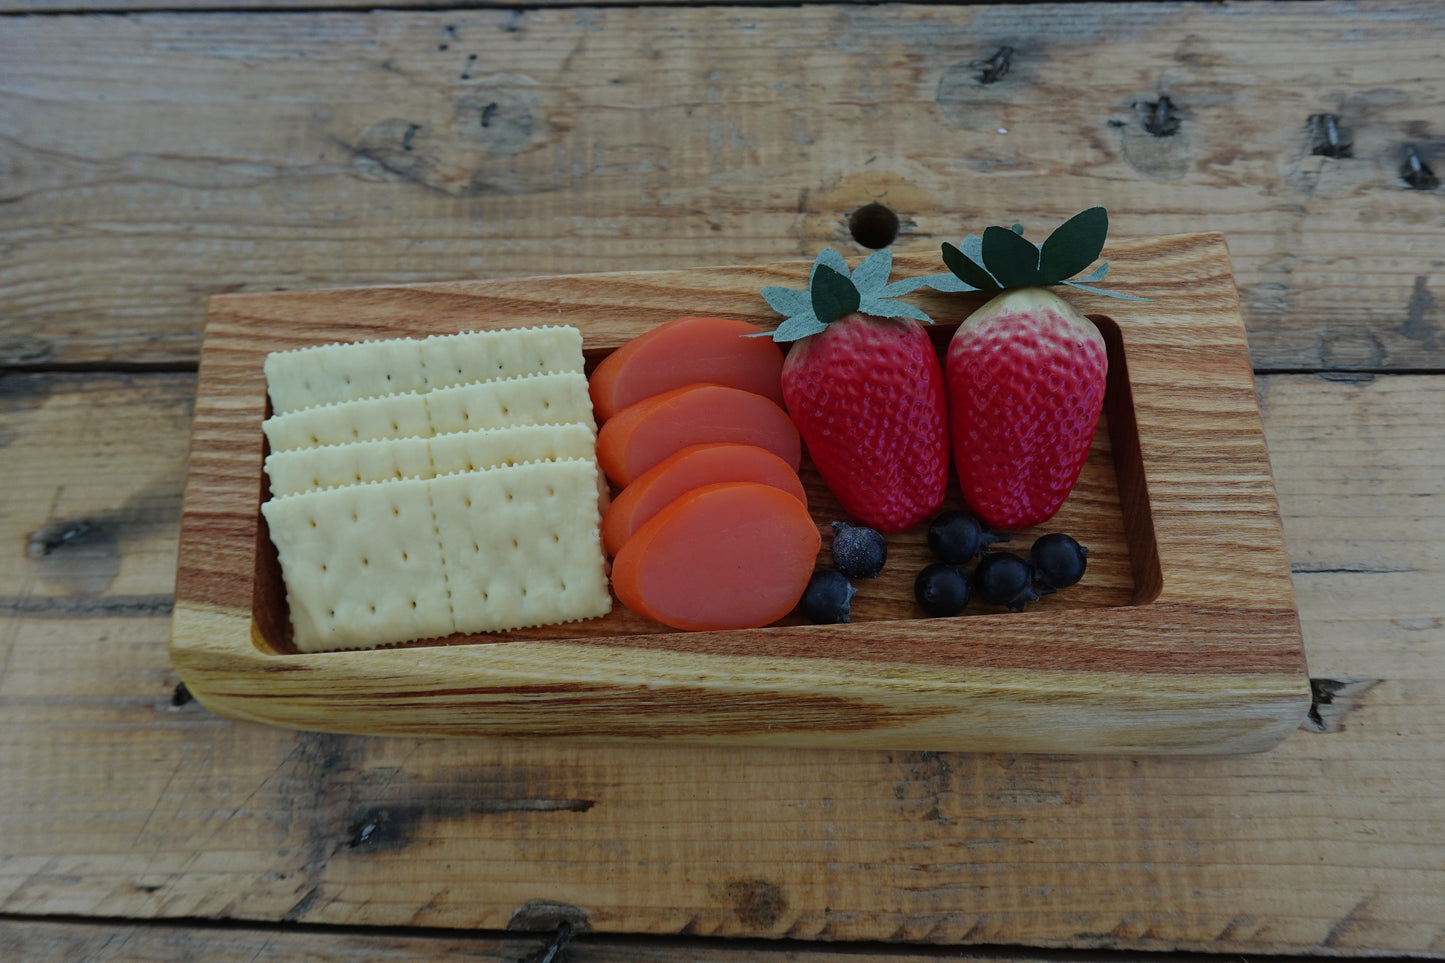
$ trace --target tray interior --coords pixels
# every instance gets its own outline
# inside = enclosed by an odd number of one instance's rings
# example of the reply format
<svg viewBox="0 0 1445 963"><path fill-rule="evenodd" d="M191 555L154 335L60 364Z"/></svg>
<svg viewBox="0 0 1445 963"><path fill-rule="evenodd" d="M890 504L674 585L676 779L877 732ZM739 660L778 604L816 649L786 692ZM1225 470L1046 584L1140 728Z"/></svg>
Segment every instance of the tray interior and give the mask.
<svg viewBox="0 0 1445 963"><path fill-rule="evenodd" d="M995 547L1025 554L1035 538L1048 532L1067 532L1090 550L1087 577L1079 584L1029 604L1029 611L1048 612L1148 604L1160 589L1159 560L1151 525L1126 362L1118 324L1108 315L1090 315L1104 336L1111 357L1102 418L1076 487L1056 517L1035 527L1009 532L1010 540ZM912 585L917 572L935 560L927 548L924 526L888 535L888 562L878 579L854 581L858 592L850 607L853 624L927 618L914 600ZM281 569L265 521L258 508L252 616L257 629L252 638L259 650L269 655L295 655ZM673 633L672 629L636 615L617 602L608 617L476 636L460 634L408 643L388 648L467 644L493 644L517 640L601 638ZM832 567L828 552L834 520L851 521L823 482L805 451L800 474L824 544L816 567ZM958 324L941 322L929 330L941 356ZM956 477L951 474L944 510L965 507ZM960 618L1006 611L974 598ZM612 347L584 347L588 375ZM796 611L777 625L806 625L808 620ZM263 470L256 480L263 493L268 489Z"/></svg>

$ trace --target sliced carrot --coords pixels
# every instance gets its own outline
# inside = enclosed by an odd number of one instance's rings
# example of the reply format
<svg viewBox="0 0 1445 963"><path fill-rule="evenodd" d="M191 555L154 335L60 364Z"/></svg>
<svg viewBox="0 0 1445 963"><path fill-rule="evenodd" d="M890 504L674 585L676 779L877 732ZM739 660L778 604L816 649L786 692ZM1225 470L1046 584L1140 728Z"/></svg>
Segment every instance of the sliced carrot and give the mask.
<svg viewBox="0 0 1445 963"><path fill-rule="evenodd" d="M753 482L770 485L792 494L806 509L807 497L796 471L775 454L757 446L723 443L691 445L674 453L639 476L614 499L603 517L601 531L604 548L612 556L635 531L669 503L692 489L723 482Z"/></svg>
<svg viewBox="0 0 1445 963"><path fill-rule="evenodd" d="M762 330L745 321L705 317L684 317L662 325L620 346L599 363L588 382L595 416L599 423L644 398L694 383L722 384L761 394L781 406L783 401L781 390L782 349L769 338L747 336L761 334Z"/></svg>
<svg viewBox="0 0 1445 963"><path fill-rule="evenodd" d="M623 488L653 466L684 447L696 444L722 442L757 445L779 456L796 472L802 457L798 432L785 411L767 398L742 389L710 384L697 384L654 395L619 412L603 424L598 434L597 454L600 467L613 483Z"/></svg>
<svg viewBox="0 0 1445 963"><path fill-rule="evenodd" d="M696 488L673 501L644 524L621 548L612 566L612 585L619 601L634 612L666 625L683 630L726 630L764 626L780 619L797 605L813 571L821 540L816 523L793 495L769 485L747 482L730 482Z"/></svg>

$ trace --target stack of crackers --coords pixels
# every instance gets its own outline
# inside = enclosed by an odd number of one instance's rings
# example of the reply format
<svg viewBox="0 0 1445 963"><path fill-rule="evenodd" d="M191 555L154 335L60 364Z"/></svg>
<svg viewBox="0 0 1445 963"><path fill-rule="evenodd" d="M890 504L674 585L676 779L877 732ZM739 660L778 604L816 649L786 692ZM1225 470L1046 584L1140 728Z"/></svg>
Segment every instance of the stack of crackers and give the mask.
<svg viewBox="0 0 1445 963"><path fill-rule="evenodd" d="M595 457L595 423L583 368L581 333L574 327L556 326L322 346L269 355L264 367L273 411L263 426L271 451L265 462L272 497L261 506L283 570L295 647L300 651L355 649L465 633L493 632L603 616L611 606L599 533L601 483Z"/></svg>

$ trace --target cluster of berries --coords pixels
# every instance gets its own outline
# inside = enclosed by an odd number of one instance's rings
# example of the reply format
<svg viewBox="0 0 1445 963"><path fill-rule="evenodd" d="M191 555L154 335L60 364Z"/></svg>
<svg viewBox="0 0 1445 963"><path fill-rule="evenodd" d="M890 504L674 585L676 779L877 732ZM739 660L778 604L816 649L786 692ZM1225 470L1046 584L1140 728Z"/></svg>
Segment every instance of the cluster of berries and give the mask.
<svg viewBox="0 0 1445 963"><path fill-rule="evenodd" d="M850 580L876 578L881 572L888 556L885 536L872 528L835 521L831 523L834 533L831 552L835 569L814 571L799 603L800 610L813 622L819 624L850 623L851 600L857 592Z"/></svg>
<svg viewBox="0 0 1445 963"><path fill-rule="evenodd" d="M1026 559L1013 552L991 550L989 546L1009 538L992 533L966 511L949 511L936 516L930 524L928 534L929 549L941 561L926 566L915 579L914 592L917 603L930 617L948 617L960 614L974 593L986 604L1006 607L1011 611L1022 611L1026 603L1077 583L1083 576L1087 561L1087 549L1066 533L1051 533L1036 539ZM979 560L970 579L962 567L977 556Z"/></svg>
<svg viewBox="0 0 1445 963"><path fill-rule="evenodd" d="M990 550L989 546L1010 537L993 533L966 511L941 512L928 526L928 546L938 560L920 571L914 582L915 599L929 617L951 617L961 613L974 593L985 603L1022 612L1025 603L1080 582L1086 567L1088 550L1069 535L1054 532L1036 539L1026 559L1012 552ZM877 578L887 560L887 548L884 536L872 528L835 521L832 550L834 569L815 571L800 601L800 610L815 624L850 623L851 601L856 591L850 579ZM972 588L964 566L975 558L980 558L972 573Z"/></svg>

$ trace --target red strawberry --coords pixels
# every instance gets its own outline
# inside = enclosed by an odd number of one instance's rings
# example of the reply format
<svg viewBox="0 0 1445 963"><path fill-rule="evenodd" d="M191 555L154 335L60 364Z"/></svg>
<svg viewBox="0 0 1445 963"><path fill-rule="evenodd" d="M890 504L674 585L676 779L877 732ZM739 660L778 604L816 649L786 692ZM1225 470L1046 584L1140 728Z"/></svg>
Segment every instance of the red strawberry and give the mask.
<svg viewBox="0 0 1445 963"><path fill-rule="evenodd" d="M886 250L870 256L850 275L840 255L829 249L815 263L808 292L779 288L764 288L763 297L788 317L773 335L779 341L796 341L785 361L781 377L785 403L826 485L855 521L884 532L899 532L931 516L943 501L949 466L946 400L942 370L935 347L917 320L932 321L918 309L890 298L918 286L921 282L886 285L892 258Z"/></svg>
<svg viewBox="0 0 1445 963"><path fill-rule="evenodd" d="M972 314L958 329L946 353L952 443L962 490L970 509L989 526L1006 529L1028 527L1054 516L1071 491L1086 458L1102 408L1107 374L1107 350L1098 329L1072 306L1040 285L1062 284L1108 296L1142 300L1086 285L1107 275L1107 263L1077 281L1068 280L1099 257L1107 231L1107 214L1098 206L1071 217L1038 246L1022 238L1022 228L988 227L981 238L970 234L960 246L943 245L943 259L953 273L925 279L924 283L943 291L1004 291Z"/></svg>
<svg viewBox="0 0 1445 963"><path fill-rule="evenodd" d="M948 347L946 362L952 441L959 478L967 504L982 521L995 528L1012 529L1034 525L1053 516L1069 494L1084 464L1102 407L1107 369L1106 346L1097 328L1067 302L1041 287L1006 291L975 311L960 327Z"/></svg>

